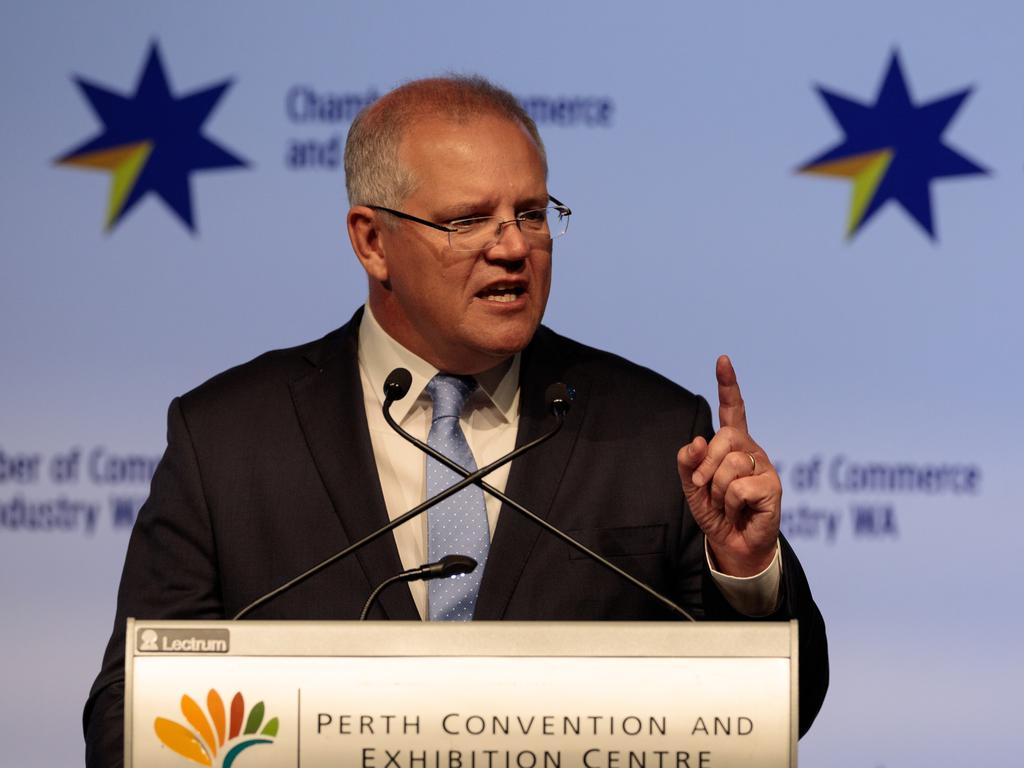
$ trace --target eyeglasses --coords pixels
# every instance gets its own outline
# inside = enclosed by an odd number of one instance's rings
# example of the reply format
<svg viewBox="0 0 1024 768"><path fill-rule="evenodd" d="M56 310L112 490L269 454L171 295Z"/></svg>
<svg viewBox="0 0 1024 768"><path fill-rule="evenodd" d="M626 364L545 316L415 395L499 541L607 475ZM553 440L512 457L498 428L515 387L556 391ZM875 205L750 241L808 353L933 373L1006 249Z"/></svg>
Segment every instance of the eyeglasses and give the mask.
<svg viewBox="0 0 1024 768"><path fill-rule="evenodd" d="M555 198L549 195L549 199L555 206L524 211L517 214L514 219L502 220L495 216L475 217L450 221L445 225L425 220L397 210L377 205L367 205L371 209L379 211L447 233L451 250L464 252L486 250L499 243L505 226L514 223L527 240L536 244L542 244L562 236L567 232L571 210Z"/></svg>

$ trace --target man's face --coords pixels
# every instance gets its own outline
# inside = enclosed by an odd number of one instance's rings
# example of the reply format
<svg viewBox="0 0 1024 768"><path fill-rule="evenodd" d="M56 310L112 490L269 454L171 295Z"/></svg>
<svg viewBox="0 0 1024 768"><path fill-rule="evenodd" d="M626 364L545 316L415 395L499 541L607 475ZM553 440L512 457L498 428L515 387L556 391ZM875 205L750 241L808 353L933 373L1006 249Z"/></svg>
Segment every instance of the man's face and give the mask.
<svg viewBox="0 0 1024 768"><path fill-rule="evenodd" d="M393 229L380 232L387 272L387 285L371 292L371 304L384 329L410 350L446 372L470 374L491 368L527 345L541 320L550 288L551 242L529 242L514 224L504 226L500 242L485 251L452 251L446 233L399 219ZM399 148L399 159L414 176L418 188L399 206L402 211L439 224L470 217L495 216L508 221L521 212L548 206L545 171L538 149L526 131L517 123L498 117L482 116L461 124L435 119L422 120L408 130Z"/></svg>

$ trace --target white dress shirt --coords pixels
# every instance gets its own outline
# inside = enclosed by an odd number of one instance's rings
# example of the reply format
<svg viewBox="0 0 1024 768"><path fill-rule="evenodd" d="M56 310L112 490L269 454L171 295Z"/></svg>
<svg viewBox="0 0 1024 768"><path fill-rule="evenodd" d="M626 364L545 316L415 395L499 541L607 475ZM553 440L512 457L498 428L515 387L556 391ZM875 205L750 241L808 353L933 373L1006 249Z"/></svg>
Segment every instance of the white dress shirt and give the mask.
<svg viewBox="0 0 1024 768"><path fill-rule="evenodd" d="M364 404L374 457L389 518L394 519L423 501L426 495L425 456L419 449L406 441L388 426L382 415L383 385L389 373L397 367L405 367L412 375L412 384L406 397L392 405L391 413L397 423L417 438L427 441L432 413L432 402L424 388L439 370L402 346L385 332L366 304L359 332L358 357ZM475 377L479 385L469 398L460 423L478 466L482 467L514 450L519 420L519 381L520 358L518 354L508 361ZM712 570L712 574L725 597L738 611L751 616L764 615L774 610L778 597L781 569L778 547L774 561L763 573L747 578L732 577ZM404 570L427 563L427 517L426 513L392 531ZM426 582L418 581L407 584L421 617L427 617L428 593ZM501 505L497 499L484 493L490 533L493 537ZM499 491L504 491L510 468L508 464L488 475L487 481Z"/></svg>

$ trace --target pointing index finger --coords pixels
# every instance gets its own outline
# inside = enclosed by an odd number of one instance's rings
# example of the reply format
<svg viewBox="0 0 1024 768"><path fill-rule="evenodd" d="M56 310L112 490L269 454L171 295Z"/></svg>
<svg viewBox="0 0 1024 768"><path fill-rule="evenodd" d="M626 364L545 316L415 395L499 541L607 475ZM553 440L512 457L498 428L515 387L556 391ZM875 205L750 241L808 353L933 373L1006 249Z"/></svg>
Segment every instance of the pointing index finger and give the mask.
<svg viewBox="0 0 1024 768"><path fill-rule="evenodd" d="M733 366L728 356L723 355L718 358L716 365L716 376L718 383L719 407L719 418L721 427L730 426L749 434L744 403Z"/></svg>

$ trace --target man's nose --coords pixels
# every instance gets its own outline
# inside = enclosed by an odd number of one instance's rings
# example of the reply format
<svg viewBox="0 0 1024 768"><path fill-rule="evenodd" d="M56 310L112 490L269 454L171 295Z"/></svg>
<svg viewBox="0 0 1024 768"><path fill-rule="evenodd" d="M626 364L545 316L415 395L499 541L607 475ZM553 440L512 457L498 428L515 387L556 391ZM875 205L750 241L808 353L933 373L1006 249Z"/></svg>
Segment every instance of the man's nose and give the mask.
<svg viewBox="0 0 1024 768"><path fill-rule="evenodd" d="M489 256L496 259L500 258L522 260L530 253L530 244L521 229L518 220L512 219L500 224L497 243L489 249Z"/></svg>

